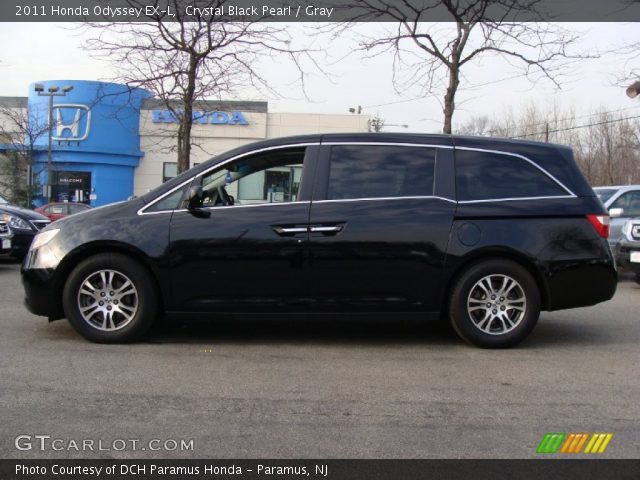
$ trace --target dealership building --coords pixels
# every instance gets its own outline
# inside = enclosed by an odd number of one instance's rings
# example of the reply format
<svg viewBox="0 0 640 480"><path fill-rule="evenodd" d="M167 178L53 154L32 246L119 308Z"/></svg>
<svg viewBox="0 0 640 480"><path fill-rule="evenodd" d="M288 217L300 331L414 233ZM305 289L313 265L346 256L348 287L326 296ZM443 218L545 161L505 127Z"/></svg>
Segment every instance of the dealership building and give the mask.
<svg viewBox="0 0 640 480"><path fill-rule="evenodd" d="M38 82L30 85L28 97L0 97L0 151L16 148L15 136L20 135L9 116L14 114L29 119L30 141L24 141L24 148L33 148L33 171L40 185L47 185L49 155L52 161L51 198L61 201L80 201L99 206L125 199L132 195L141 195L177 174L176 140L178 125L175 117L163 102L154 98L149 92L119 84L91 81L58 80ZM195 102L191 160L193 166L230 149L259 140L301 134L367 131L369 116L349 114L279 113L269 111L267 101L205 101ZM46 192L43 187L43 194L36 203L46 203ZM53 121L49 130L50 115Z"/></svg>

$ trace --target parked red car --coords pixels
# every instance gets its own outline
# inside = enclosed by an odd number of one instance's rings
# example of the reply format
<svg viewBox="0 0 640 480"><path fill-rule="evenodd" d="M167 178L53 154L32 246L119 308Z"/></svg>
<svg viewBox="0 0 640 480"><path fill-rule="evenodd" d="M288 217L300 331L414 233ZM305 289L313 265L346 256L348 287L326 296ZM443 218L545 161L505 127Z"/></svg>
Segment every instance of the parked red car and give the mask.
<svg viewBox="0 0 640 480"><path fill-rule="evenodd" d="M35 211L44 215L49 218L52 222L66 216L85 211L93 207L83 203L61 202L54 202L35 209Z"/></svg>

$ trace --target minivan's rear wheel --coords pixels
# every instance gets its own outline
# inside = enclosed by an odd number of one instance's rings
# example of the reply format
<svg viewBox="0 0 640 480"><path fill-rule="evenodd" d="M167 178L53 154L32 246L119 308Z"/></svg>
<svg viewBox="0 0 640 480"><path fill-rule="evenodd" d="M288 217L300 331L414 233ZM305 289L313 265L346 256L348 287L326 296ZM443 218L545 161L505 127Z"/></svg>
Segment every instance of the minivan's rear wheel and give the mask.
<svg viewBox="0 0 640 480"><path fill-rule="evenodd" d="M453 287L449 305L450 318L455 331L465 340L480 347L491 348L502 348L512 346L523 340L533 329L538 319L540 311L540 294L536 283L529 272L517 263L508 260L492 259L475 264L461 274Z"/></svg>
<svg viewBox="0 0 640 480"><path fill-rule="evenodd" d="M129 257L119 254L112 253L95 255L81 262L72 272L65 285L63 293L63 304L65 313L74 329L86 338L95 342L112 343L133 341L145 332L149 328L157 314L157 299L153 281L145 268Z"/></svg>

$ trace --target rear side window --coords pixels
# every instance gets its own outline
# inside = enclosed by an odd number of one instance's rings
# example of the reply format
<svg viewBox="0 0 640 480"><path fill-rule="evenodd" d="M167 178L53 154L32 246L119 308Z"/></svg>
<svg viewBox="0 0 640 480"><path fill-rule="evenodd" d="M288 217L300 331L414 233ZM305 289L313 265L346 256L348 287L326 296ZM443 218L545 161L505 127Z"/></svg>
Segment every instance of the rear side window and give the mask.
<svg viewBox="0 0 640 480"><path fill-rule="evenodd" d="M87 208L86 206L76 205L69 205L69 208L70 214L78 213L86 210Z"/></svg>
<svg viewBox="0 0 640 480"><path fill-rule="evenodd" d="M566 191L545 173L523 159L513 156L494 153L460 150L456 150L456 187L458 200L463 201L534 197L557 196L567 195Z"/></svg>
<svg viewBox="0 0 640 480"><path fill-rule="evenodd" d="M435 148L392 146L367 146L351 145L349 146L333 146L331 152L331 161L327 199L347 199L417 196L433 196Z"/></svg>

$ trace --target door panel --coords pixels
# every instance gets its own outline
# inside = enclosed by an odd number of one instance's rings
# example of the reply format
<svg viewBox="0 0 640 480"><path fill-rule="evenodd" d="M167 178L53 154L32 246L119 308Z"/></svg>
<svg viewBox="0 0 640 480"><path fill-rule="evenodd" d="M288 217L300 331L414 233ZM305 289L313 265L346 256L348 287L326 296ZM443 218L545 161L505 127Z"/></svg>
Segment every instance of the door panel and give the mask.
<svg viewBox="0 0 640 480"><path fill-rule="evenodd" d="M308 238L307 227L309 215L309 201L255 206L217 207L194 213L187 211L176 211L172 217L169 255L175 274L173 281L174 302L178 309L185 311L234 309L247 311L266 307L285 308L299 302L306 294L308 269L304 265ZM282 230L300 228L297 232L282 232Z"/></svg>
<svg viewBox="0 0 640 480"><path fill-rule="evenodd" d="M442 271L456 204L453 200L452 158L450 149L392 144L345 144L322 147L310 220L310 262L313 280L313 292L317 302L328 308L344 310L373 309L438 311L441 307Z"/></svg>
<svg viewBox="0 0 640 480"><path fill-rule="evenodd" d="M215 311L224 310L243 311L292 308L304 301L308 287L308 230L311 190L318 148L314 147L284 148L244 156L240 159L211 168L194 179L193 184L202 187L201 205L193 205L191 210L176 210L172 214L168 257L176 274L172 280L174 308L184 311Z"/></svg>
<svg viewBox="0 0 640 480"><path fill-rule="evenodd" d="M322 233L311 233L310 242L314 297L327 308L346 310L371 307L393 310L415 310L436 311L440 309L442 271L455 204L441 199L427 198L421 199L372 200L368 201L323 201L313 202L311 213L311 227L342 225L340 232Z"/></svg>

